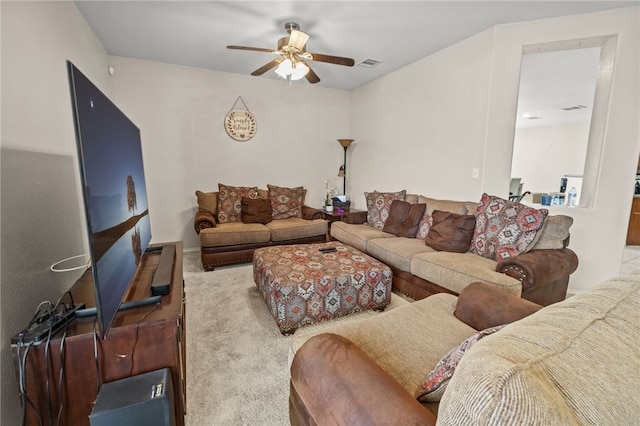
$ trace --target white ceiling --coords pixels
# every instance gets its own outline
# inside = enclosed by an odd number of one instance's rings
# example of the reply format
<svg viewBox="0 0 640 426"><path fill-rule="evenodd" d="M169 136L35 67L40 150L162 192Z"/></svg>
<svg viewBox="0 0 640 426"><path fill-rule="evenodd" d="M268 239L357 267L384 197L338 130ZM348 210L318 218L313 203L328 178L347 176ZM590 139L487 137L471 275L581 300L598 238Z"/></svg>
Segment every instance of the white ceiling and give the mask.
<svg viewBox="0 0 640 426"><path fill-rule="evenodd" d="M342 89L353 89L495 25L639 5L640 1L410 1L111 1L75 0L77 6L108 54L246 75L273 59L272 54L225 49L228 44L276 49L278 38L285 36L284 24L289 21L297 22L310 36L307 51L354 58L356 66L350 67L314 62L309 63L321 79L318 86ZM372 69L356 65L367 59L383 61ZM257 78L279 78L272 70ZM293 84L310 84L303 79Z"/></svg>

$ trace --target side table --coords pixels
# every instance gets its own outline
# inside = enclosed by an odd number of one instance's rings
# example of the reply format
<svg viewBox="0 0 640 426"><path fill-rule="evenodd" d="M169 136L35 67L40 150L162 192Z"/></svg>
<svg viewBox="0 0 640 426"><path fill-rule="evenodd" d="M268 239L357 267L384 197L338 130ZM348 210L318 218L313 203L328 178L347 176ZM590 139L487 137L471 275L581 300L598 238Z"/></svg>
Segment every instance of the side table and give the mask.
<svg viewBox="0 0 640 426"><path fill-rule="evenodd" d="M361 210L353 209L342 210L339 212L335 209L332 211L327 211L322 207L323 216L323 220L324 218L328 223L328 235L331 240L331 224L336 221L341 221L343 215L352 212L361 212Z"/></svg>

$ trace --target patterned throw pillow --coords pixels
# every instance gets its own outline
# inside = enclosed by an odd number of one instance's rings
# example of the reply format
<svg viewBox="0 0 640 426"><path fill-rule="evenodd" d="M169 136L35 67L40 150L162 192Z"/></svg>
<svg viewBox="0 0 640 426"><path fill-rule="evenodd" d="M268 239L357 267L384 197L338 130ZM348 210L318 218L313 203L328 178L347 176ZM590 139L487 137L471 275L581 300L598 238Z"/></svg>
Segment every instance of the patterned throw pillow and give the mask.
<svg viewBox="0 0 640 426"><path fill-rule="evenodd" d="M445 391L448 383L452 377L458 364L467 350L484 337L494 333L506 326L505 324L480 331L468 338L459 345L455 347L444 356L440 360L429 374L425 378L417 395L417 399L422 402L439 402Z"/></svg>
<svg viewBox="0 0 640 426"><path fill-rule="evenodd" d="M272 217L274 220L279 219L284 219L294 217L302 217L302 207L304 195L304 189L302 186L293 188L280 187L272 185L267 185L269 193L269 198L272 208Z"/></svg>
<svg viewBox="0 0 640 426"><path fill-rule="evenodd" d="M368 225L378 229L383 229L385 222L389 215L389 212L392 202L396 200L405 201L406 199L406 190L395 192L388 192L384 193L375 191L371 193L367 192L364 193L367 205L367 221Z"/></svg>
<svg viewBox="0 0 640 426"><path fill-rule="evenodd" d="M505 200L485 193L480 200L476 213L476 224L470 250L476 254L499 262L527 251L535 239L537 233L542 227L548 214L548 209L535 209L519 203Z"/></svg>
<svg viewBox="0 0 640 426"><path fill-rule="evenodd" d="M243 197L254 199L258 198L258 194L257 187L238 187L225 185L218 183L218 219L219 223L240 222L241 220L241 201Z"/></svg>
<svg viewBox="0 0 640 426"><path fill-rule="evenodd" d="M428 234L430 228L434 219L426 211L419 221L418 230L416 234L415 238L425 240Z"/></svg>

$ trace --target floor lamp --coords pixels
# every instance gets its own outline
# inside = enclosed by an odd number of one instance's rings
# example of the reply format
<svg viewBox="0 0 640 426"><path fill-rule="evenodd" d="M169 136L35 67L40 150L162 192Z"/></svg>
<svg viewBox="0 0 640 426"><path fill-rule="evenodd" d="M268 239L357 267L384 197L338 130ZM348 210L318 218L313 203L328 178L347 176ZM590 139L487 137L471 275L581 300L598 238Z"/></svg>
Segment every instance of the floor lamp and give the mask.
<svg viewBox="0 0 640 426"><path fill-rule="evenodd" d="M344 160L343 164L340 168L339 171L338 176L343 178L343 194L346 198L346 168L347 150L350 145L354 140L352 139L338 139L338 141L343 148L344 150Z"/></svg>

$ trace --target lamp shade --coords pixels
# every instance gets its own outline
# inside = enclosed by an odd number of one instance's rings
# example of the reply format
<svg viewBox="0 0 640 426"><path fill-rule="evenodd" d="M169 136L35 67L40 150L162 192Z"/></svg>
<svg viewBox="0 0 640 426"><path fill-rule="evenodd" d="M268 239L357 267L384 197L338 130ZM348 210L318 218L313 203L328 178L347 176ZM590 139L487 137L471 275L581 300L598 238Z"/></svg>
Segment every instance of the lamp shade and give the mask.
<svg viewBox="0 0 640 426"><path fill-rule="evenodd" d="M289 59L285 59L278 67L275 71L279 76L285 79L288 77L292 80L298 80L303 78L308 73L309 69L304 63L298 62L294 65Z"/></svg>
<svg viewBox="0 0 640 426"><path fill-rule="evenodd" d="M338 139L338 141L342 146L343 148L347 149L354 140L355 139Z"/></svg>

